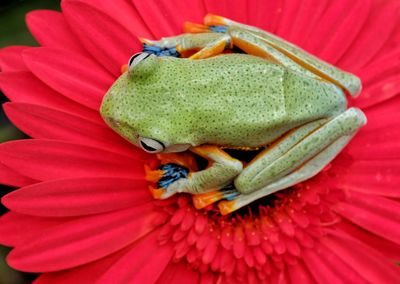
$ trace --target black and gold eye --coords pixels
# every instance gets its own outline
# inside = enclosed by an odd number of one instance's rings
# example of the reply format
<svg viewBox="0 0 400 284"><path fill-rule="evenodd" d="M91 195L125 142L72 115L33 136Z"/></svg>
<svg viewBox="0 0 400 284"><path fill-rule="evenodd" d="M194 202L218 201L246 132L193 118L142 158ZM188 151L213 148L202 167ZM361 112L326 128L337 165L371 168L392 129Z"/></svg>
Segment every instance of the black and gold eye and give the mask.
<svg viewBox="0 0 400 284"><path fill-rule="evenodd" d="M149 153L157 153L161 152L165 150L165 147L163 143L153 139L141 137L140 136L139 141L140 147L145 151Z"/></svg>
<svg viewBox="0 0 400 284"><path fill-rule="evenodd" d="M151 56L151 54L146 52L141 52L134 54L130 59L128 63L128 67L129 71L131 71L142 61L150 56Z"/></svg>

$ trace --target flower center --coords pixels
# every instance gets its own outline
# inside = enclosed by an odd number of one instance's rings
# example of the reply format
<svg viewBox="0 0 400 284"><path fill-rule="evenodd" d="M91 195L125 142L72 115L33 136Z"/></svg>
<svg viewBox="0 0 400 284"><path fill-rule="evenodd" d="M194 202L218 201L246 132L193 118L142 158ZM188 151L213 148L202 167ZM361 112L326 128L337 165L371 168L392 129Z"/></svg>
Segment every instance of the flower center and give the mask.
<svg viewBox="0 0 400 284"><path fill-rule="evenodd" d="M305 182L262 198L243 208L228 215L221 215L216 204L210 204L200 210L196 208L190 194L182 193L165 200L156 201L160 211L164 210L169 217L161 230L159 237L159 245L173 245L175 261L186 261L192 268L204 272L219 272L224 281L240 281L249 282L251 277L260 281L290 266L297 264L304 250L313 247L316 240L327 233L325 229L330 227L338 221L338 217L331 211L332 205L343 199L343 190L328 188L330 178L326 171L316 177ZM159 175L158 164L167 164L172 162L184 164L190 169L203 167L201 158L198 163L191 154L185 153L176 154L158 155L159 161L146 166L147 179L154 184ZM252 153L241 153L244 159L250 159Z"/></svg>

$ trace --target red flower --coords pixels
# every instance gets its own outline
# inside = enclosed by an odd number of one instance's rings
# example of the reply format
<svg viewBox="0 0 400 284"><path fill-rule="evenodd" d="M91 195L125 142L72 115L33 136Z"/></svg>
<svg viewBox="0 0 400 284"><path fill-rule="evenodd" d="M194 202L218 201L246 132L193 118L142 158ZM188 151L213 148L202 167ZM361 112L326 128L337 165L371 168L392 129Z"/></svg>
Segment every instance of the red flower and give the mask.
<svg viewBox="0 0 400 284"><path fill-rule="evenodd" d="M400 25L398 1L351 0L211 1L127 1L123 0L105 1L72 0L62 2L62 13L51 11L37 11L29 14L27 20L30 30L42 46L37 48L16 46L0 50L0 87L12 102L3 107L13 123L34 139L7 142L0 145L0 179L2 183L22 188L4 197L3 202L11 211L0 219L0 239L3 244L14 247L8 258L9 264L19 270L43 273L36 283L276 283L396 283L400 276L395 263L400 257L400 190L400 127L400 79ZM160 202L153 201L148 191L143 166L154 158L127 143L109 129L100 118L98 111L102 97L131 55L141 49L137 36L152 38L180 34L183 21L201 22L207 11L271 31L340 67L362 77L364 90L360 98L350 103L364 109L369 122L330 167L313 179L261 201L258 208L224 217L212 211L197 211L185 195Z"/></svg>

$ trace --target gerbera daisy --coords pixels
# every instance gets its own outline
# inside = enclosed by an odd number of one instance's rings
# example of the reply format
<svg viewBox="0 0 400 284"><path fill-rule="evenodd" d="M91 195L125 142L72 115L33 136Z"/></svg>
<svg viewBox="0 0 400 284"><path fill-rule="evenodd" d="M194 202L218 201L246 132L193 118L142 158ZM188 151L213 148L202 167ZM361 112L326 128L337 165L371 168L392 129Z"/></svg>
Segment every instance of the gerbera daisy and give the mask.
<svg viewBox="0 0 400 284"><path fill-rule="evenodd" d="M399 152L400 92L399 1L351 0L221 1L101 1L69 0L61 2L62 12L34 11L27 16L28 27L42 47L15 46L0 50L0 87L12 102L3 106L11 121L32 138L0 144L0 182L20 188L1 200L11 210L0 219L0 242L13 248L7 262L18 270L42 273L35 283L307 283L397 283L400 275L396 263L400 255ZM357 75L362 79L364 88L361 97L349 103L363 109L369 121L347 148L319 175L290 189L277 192L234 214L223 216L210 207L198 211L188 196L183 194L161 201L155 201L149 192L144 167L159 163L156 158L134 147L110 130L100 118L99 109L102 98L132 54L143 49L138 37L154 39L180 34L184 21L200 22L208 12L217 14L270 31L298 45L321 58Z"/></svg>

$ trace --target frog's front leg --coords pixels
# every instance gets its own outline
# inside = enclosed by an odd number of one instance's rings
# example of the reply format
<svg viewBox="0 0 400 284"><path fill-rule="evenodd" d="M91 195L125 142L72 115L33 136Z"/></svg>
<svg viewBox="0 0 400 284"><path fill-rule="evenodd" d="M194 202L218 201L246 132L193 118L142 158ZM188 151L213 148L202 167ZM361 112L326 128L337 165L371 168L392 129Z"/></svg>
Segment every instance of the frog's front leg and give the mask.
<svg viewBox="0 0 400 284"><path fill-rule="evenodd" d="M229 35L220 33L200 33L196 34L183 34L178 36L161 38L163 39L156 41L145 39L140 39L144 44L144 51L158 55L168 55L176 52L184 57L188 53L195 51L197 51L188 58L195 59L203 59L217 55L223 52L226 48L231 46L230 37Z"/></svg>
<svg viewBox="0 0 400 284"><path fill-rule="evenodd" d="M208 160L210 164L210 166L203 170L189 174L188 178L181 178L169 185L163 194L158 196L159 198L163 199L167 198L176 193L183 192L194 194L198 194L217 190L224 187L232 182L235 177L242 171L243 167L242 163L238 160L231 157L217 146L207 145L195 147L189 149L194 153Z"/></svg>
<svg viewBox="0 0 400 284"><path fill-rule="evenodd" d="M351 108L328 121L321 120L309 123L291 132L269 148L260 153L241 173L234 181L236 189L242 193L239 197L232 201L222 201L219 205L222 213L226 214L235 210L255 200L279 190L286 188L305 180L315 175L338 154L345 145L350 141L352 137L359 128L366 123L366 119L363 113L359 109Z"/></svg>

